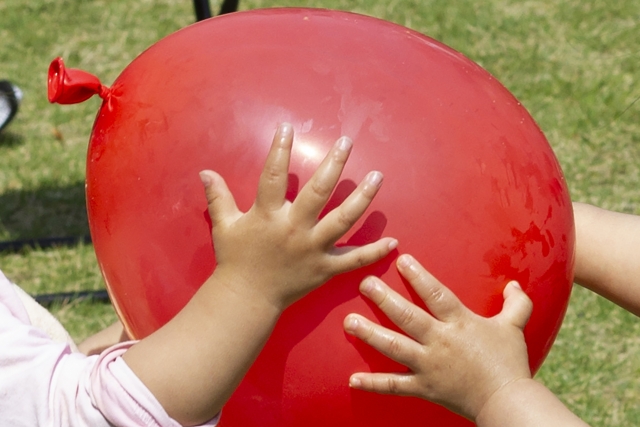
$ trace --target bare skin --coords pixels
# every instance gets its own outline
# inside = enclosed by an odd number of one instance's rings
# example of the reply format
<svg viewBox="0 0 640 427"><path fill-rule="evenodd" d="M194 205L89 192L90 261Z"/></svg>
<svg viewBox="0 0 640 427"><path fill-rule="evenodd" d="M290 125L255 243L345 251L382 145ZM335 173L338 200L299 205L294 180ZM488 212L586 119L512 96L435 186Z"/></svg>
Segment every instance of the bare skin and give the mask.
<svg viewBox="0 0 640 427"><path fill-rule="evenodd" d="M480 427L535 427L543 426L583 427L587 425L572 413L546 388L532 379L528 364L527 352L523 331L532 310L531 301L516 282L507 283L504 292L505 301L502 311L491 319L479 316L467 309L453 293L425 270L414 258L403 254L397 261L398 270L410 283L429 309L431 314L402 297L377 278L370 277L364 280L360 287L361 292L381 309L406 335L385 328L357 314L347 316L344 323L346 332L359 338L387 356L408 367L411 373L356 373L349 379L351 387L373 392L417 397L433 401L473 421Z"/></svg>
<svg viewBox="0 0 640 427"><path fill-rule="evenodd" d="M121 322L117 321L111 325L86 339L79 344L78 345L78 350L82 353L88 356L92 355L99 354L106 349L118 343L126 341L130 339L127 334Z"/></svg>
<svg viewBox="0 0 640 427"><path fill-rule="evenodd" d="M217 265L214 273L202 286L183 310L162 328L133 346L123 356L124 360L155 396L171 417L184 425L195 425L211 419L219 412L259 353L284 309L334 276L372 263L388 255L397 245L396 239L384 238L361 247L336 247L336 243L365 212L381 185L382 173L370 172L353 192L341 205L319 220L319 216L337 183L353 144L348 138L340 138L293 203L286 200L288 170L293 138L292 126L284 123L277 131L259 182L257 200L247 213L240 212L222 177L212 171L201 172L213 227L213 236Z"/></svg>
<svg viewBox="0 0 640 427"><path fill-rule="evenodd" d="M367 278L360 286L361 291L407 334L397 334L354 313L345 318L345 330L412 370L409 374L383 373L355 373L350 380L351 387L373 392L418 397L434 401L471 420L481 427L544 426L582 427L587 425L572 413L544 386L531 378L522 331L531 313L531 301L514 281L505 286L503 311L492 318L479 317L463 306L456 296L407 254L398 258L398 270L412 285L430 310L430 314L405 299L376 278ZM261 180L257 205L275 214L255 220L238 212L221 178L206 171L204 177L214 228L216 251L219 247L237 249L218 254L229 268L213 275L187 309L151 340L143 340L137 347L143 347L139 354L125 354L125 359L144 364L144 354L153 351L167 352L166 366L178 366L179 375L156 375L164 365L138 368L137 373L147 378L145 382L177 420L183 413L186 420L203 420L217 412L260 350L283 308L332 275L382 257L398 244L392 239L383 239L368 247L371 253L355 263L351 260L341 267L325 267L329 271L293 287L276 285L288 283L301 273L296 270L266 273L254 268L235 276L233 267L258 257L259 247L245 256L237 250L251 242L244 240L243 231L233 234L234 224L241 230L259 234L256 223L286 216L309 229L321 225L312 220L325 196L309 194L296 200L305 200L306 209L282 215L282 209L293 209L282 201L282 184L271 186ZM634 313L640 315L640 263L636 262L634 249L640 246L640 217L612 212L575 202L574 207L577 239L575 277L577 282ZM335 252L334 242L349 228L337 227L335 218L321 233L333 236L324 247ZM175 401L177 389L177 396L196 390L201 402ZM280 242L297 254L306 246L295 239ZM200 351L206 352L210 365L204 370L196 369ZM302 269L313 269L320 258L309 253ZM203 371L219 380L202 385L198 378ZM261 245L270 245L270 239L278 240L278 230L261 240ZM195 349L182 355L172 354L171 347ZM373 195L362 188L358 188L367 206ZM178 382L167 391L160 382L164 379ZM335 171L322 173L328 183L334 182ZM204 325L203 331L188 332L194 325ZM219 343L223 346L212 351L207 343ZM281 173L270 173L276 182L282 180ZM361 216L361 207L353 210L351 217ZM279 265L284 261L276 256L272 265ZM222 224L223 232L216 232L216 223ZM234 320L239 316L244 320L239 326ZM186 366L186 377L180 374ZM213 409L205 411L208 403Z"/></svg>
<svg viewBox="0 0 640 427"><path fill-rule="evenodd" d="M576 228L576 239L575 282L599 294L640 317L640 263L638 259L637 251L640 246L640 216L613 212L593 206L581 203L573 203Z"/></svg>

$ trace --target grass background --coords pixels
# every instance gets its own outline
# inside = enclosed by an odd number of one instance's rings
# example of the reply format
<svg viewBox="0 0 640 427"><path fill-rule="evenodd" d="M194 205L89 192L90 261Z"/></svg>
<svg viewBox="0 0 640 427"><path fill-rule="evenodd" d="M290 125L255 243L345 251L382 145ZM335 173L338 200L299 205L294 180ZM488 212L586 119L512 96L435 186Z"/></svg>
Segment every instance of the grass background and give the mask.
<svg viewBox="0 0 640 427"><path fill-rule="evenodd" d="M317 0L307 1L241 0L241 9L281 6L325 7L363 13L405 25L441 41L470 57L495 75L526 106L546 134L563 167L573 199L624 212L640 214L640 100L640 2L633 0L548 0L544 1L464 0L449 2L430 0ZM16 120L0 135L0 241L46 236L86 235L88 231L84 202L84 171L87 143L99 99L67 107L49 105L46 99L46 73L50 60L61 55L70 66L91 71L108 86L134 57L162 37L195 21L193 7L189 0L0 0L0 78L10 79L22 88L25 96ZM538 377L576 413L594 426L640 426L640 323L637 318L581 288L576 288L561 333ZM103 285L91 245L0 254L0 269L31 293L100 289ZM52 309L78 341L116 320L110 305L75 301ZM219 2L211 1L212 9L217 10Z"/></svg>

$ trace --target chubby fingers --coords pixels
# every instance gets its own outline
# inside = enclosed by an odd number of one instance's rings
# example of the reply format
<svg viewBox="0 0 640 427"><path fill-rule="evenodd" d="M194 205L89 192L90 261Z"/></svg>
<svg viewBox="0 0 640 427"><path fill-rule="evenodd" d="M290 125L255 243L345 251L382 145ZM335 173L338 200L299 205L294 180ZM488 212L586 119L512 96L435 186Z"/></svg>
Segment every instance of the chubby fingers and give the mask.
<svg viewBox="0 0 640 427"><path fill-rule="evenodd" d="M387 237L363 246L346 246L334 247L327 256L329 260L329 264L328 269L333 275L351 271L364 266L369 265L383 258L396 248L398 244L397 239Z"/></svg>
<svg viewBox="0 0 640 427"><path fill-rule="evenodd" d="M389 394L405 396L415 396L419 390L416 386L414 373L355 373L349 378L349 386L356 389L383 394Z"/></svg>
<svg viewBox="0 0 640 427"><path fill-rule="evenodd" d="M212 223L213 229L226 219L240 215L233 196L222 177L217 173L210 170L205 170L200 172L200 177L205 189L205 193L208 206L208 210Z"/></svg>
<svg viewBox="0 0 640 427"><path fill-rule="evenodd" d="M497 315L498 319L504 321L521 329L524 329L532 313L533 307L533 303L517 282L513 281L507 284L503 292L504 300L503 310Z"/></svg>
<svg viewBox="0 0 640 427"><path fill-rule="evenodd" d="M344 136L338 139L311 178L300 192L293 203L291 214L294 221L314 225L323 208L329 199L336 185L343 170L350 153L353 144L350 138Z"/></svg>
<svg viewBox="0 0 640 427"><path fill-rule="evenodd" d="M404 335L386 328L367 319L361 315L352 313L345 318L343 325L345 332L361 340L377 350L384 355L412 369L420 359L423 351L421 344Z"/></svg>
<svg viewBox="0 0 640 427"><path fill-rule="evenodd" d="M362 216L373 200L382 184L383 176L381 172L373 171L368 173L366 177L350 195L336 208L330 212L320 221L316 227L316 232L318 236L328 244L334 245L358 220Z"/></svg>
<svg viewBox="0 0 640 427"><path fill-rule="evenodd" d="M291 124L287 123L282 123L276 131L258 184L258 192L255 204L258 209L274 210L279 208L283 205L286 194L288 182L288 173L293 140L293 128Z"/></svg>
<svg viewBox="0 0 640 427"><path fill-rule="evenodd" d="M407 254L402 254L397 261L397 267L402 276L408 280L416 292L424 302L435 318L444 321L455 319L469 311L450 289L442 284L411 256Z"/></svg>
<svg viewBox="0 0 640 427"><path fill-rule="evenodd" d="M344 328L347 333L358 338L388 357L406 366L411 370L415 372L421 359L425 357L422 344L408 337L377 324L357 314L349 314L344 321ZM390 319L411 336L423 335L437 321L424 311L411 303L392 290L377 278L369 277L363 281L360 288L362 292L381 308ZM414 373L356 373L351 376L349 383L353 388L385 394L410 395L415 395L417 391Z"/></svg>
<svg viewBox="0 0 640 427"><path fill-rule="evenodd" d="M360 291L364 295L379 307L389 319L411 337L420 340L425 336L425 332L434 326L438 321L421 308L406 299L388 286L381 280L375 277L371 276L364 279L360 286ZM391 343L390 349L396 345ZM386 338L390 338L390 335L385 335Z"/></svg>

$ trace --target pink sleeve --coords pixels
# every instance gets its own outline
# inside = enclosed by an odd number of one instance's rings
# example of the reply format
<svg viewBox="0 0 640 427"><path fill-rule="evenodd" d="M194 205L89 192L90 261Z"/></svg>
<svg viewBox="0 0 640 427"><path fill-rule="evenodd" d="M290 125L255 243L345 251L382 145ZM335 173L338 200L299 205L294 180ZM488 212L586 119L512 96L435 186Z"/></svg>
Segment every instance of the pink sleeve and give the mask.
<svg viewBox="0 0 640 427"><path fill-rule="evenodd" d="M165 426L179 426L179 424L170 418L153 395L120 357L134 342L126 342L114 346L102 353L91 371L90 380L95 404L114 425L130 425L131 420L138 420L139 425L164 427ZM203 426L216 426L219 417L217 417Z"/></svg>
<svg viewBox="0 0 640 427"><path fill-rule="evenodd" d="M121 343L104 351L101 355L87 357L82 354L72 352L68 345L53 342L44 332L31 325L11 285L0 271L0 404L1 424L19 427L49 426L54 427L81 427L140 426L167 427L180 426L177 422L169 417L160 404L120 357L134 342ZM204 425L216 426L217 418Z"/></svg>

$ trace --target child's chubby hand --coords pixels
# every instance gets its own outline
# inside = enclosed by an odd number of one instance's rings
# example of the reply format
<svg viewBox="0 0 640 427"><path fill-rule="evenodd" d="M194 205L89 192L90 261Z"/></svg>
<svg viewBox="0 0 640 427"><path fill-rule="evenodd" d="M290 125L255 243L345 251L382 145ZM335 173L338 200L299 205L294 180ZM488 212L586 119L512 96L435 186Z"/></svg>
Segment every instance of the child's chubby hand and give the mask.
<svg viewBox="0 0 640 427"><path fill-rule="evenodd" d="M352 141L344 136L338 140L293 202L285 199L288 185L288 171L293 139L292 125L284 123L278 127L259 182L256 200L248 212L241 212L222 177L213 171L204 171L200 174L205 187L212 224L212 229L217 265L214 275L219 283L248 298L258 298L269 302L281 310L336 275L370 264L384 257L396 247L397 240L384 238L361 247L337 247L336 243L356 222L363 214L380 188L383 178L381 172L371 171L342 204L319 220L319 216L337 184L351 150Z"/></svg>
<svg viewBox="0 0 640 427"><path fill-rule="evenodd" d="M453 293L425 270L415 259L408 255L401 255L397 263L399 271L410 283L429 309L430 313L408 301L377 278L367 277L360 286L361 292L378 306L408 336L392 331L355 314L347 316L344 323L345 330L410 369L410 373L355 373L350 379L350 387L373 392L421 397L442 405L468 419L475 420L487 402L500 390L506 391L510 385L531 377L523 331L532 311L532 303L516 282L509 282L504 289L505 302L501 313L491 318L484 318L468 310Z"/></svg>

